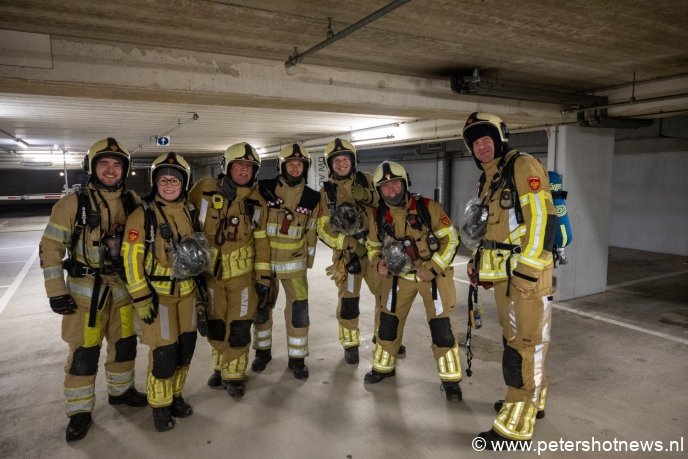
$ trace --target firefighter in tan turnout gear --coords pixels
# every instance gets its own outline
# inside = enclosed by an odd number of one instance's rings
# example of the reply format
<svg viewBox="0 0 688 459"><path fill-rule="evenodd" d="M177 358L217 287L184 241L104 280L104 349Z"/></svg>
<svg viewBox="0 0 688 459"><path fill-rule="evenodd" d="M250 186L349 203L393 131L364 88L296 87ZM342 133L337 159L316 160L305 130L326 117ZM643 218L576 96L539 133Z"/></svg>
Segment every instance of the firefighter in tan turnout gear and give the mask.
<svg viewBox="0 0 688 459"><path fill-rule="evenodd" d="M187 202L187 193L190 183L191 169L183 157L172 152L160 156L153 161L150 174L151 193L127 220L122 252L125 263L128 290L133 299L135 311L142 323L142 342L151 348L149 354L147 393L148 404L153 408L154 427L160 432L172 429L175 425L174 418L189 417L193 412L191 406L181 397L196 343L196 287L193 277L206 270L209 260L209 248L206 238L194 234L194 211Z"/></svg>
<svg viewBox="0 0 688 459"><path fill-rule="evenodd" d="M91 415L95 404L95 382L102 339L107 339L107 353L105 365L109 405L146 406L146 396L134 388L134 371L137 341L133 325L132 301L123 280L123 266L120 249L127 216L138 204L138 198L133 192L125 190L124 181L130 171L130 156L126 148L111 137L95 142L84 159L84 167L89 177L86 188L61 198L53 207L50 219L40 242L40 258L44 276L46 291L53 311L64 316L62 322L62 337L70 347L65 369L64 390L66 401L66 412L70 419L66 432L66 441L77 441L85 436L92 421ZM68 272L66 283L63 269ZM69 258L63 261L66 251Z"/></svg>
<svg viewBox="0 0 688 459"><path fill-rule="evenodd" d="M448 216L437 202L409 192L410 181L406 170L398 163L386 161L377 167L374 176L375 187L380 197L380 202L371 219L368 239L369 257L373 267L382 277L377 298L379 317L376 333L377 341L373 357L373 368L365 377L365 383L373 384L395 375L395 364L406 320L415 297L420 294L424 304L432 340L432 349L437 365L439 375L447 400L457 402L463 399L459 383L462 378L458 347L450 322L450 316L456 304L456 293L453 278L454 269L451 265L459 245L458 233Z"/></svg>
<svg viewBox="0 0 688 459"><path fill-rule="evenodd" d="M329 172L329 178L320 190L320 208L318 222L318 237L333 250L332 265L327 268L327 273L335 282L338 288L337 318L339 323L339 339L345 351L345 362L356 365L359 361L359 306L361 285L364 280L374 295L376 291L375 285L376 277L372 271L367 256L365 241L370 206L375 205L378 200L372 185L372 176L368 173L356 171L357 155L355 147L347 140L337 138L326 146L324 153L324 159Z"/></svg>
<svg viewBox="0 0 688 459"><path fill-rule="evenodd" d="M238 398L244 396L247 365L251 340L251 327L260 297L268 296L271 284L270 259L270 249L266 231L267 209L265 201L259 193L256 180L261 161L255 149L247 143L238 143L226 148L221 163L221 173L218 178L205 178L196 183L190 193L190 201L198 211L200 224L208 239L211 247L211 267L205 278L207 282L210 303L208 310L207 337L213 349L212 354L214 371L207 383L212 387L226 386L229 395Z"/></svg>
<svg viewBox="0 0 688 459"><path fill-rule="evenodd" d="M478 434L486 440L486 449L493 449L492 441L512 441L516 446L518 441L529 441L532 437L536 419L544 416L546 389L544 366L550 338L553 260L552 255L556 224L556 218L546 169L536 158L509 148L507 126L499 117L485 113L472 113L463 128L463 137L479 168L483 170L478 193L478 211L472 214L485 224L462 223L462 232L466 226L471 229L471 237L479 242L479 247L466 268L471 281L486 288L493 286L503 335L504 348L502 361L504 378L507 388L505 401L501 400L494 405L498 413L491 430Z"/></svg>
<svg viewBox="0 0 688 459"><path fill-rule="evenodd" d="M288 366L297 379L307 379L309 374L304 360L308 353L309 316L307 270L313 265L317 240L316 223L320 194L306 185L306 180L311 161L307 149L297 144L291 144L281 150L278 160L279 176L273 179L259 181L259 188L268 205L268 215L267 232L271 250L271 267L274 278L271 294L266 296L266 301L260 303L254 322L254 333L253 346L256 350L251 370L261 372L271 360L273 309L277 298L277 280L281 281L286 297L286 306L284 312L287 335Z"/></svg>

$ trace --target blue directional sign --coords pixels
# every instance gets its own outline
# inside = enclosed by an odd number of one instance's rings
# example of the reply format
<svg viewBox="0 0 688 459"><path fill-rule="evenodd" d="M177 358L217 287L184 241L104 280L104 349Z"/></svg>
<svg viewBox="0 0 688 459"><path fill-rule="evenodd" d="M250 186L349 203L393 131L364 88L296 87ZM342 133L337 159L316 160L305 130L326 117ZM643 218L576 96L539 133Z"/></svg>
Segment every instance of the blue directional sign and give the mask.
<svg viewBox="0 0 688 459"><path fill-rule="evenodd" d="M167 146L169 145L171 140L169 136L161 136L156 138L156 144L159 146Z"/></svg>

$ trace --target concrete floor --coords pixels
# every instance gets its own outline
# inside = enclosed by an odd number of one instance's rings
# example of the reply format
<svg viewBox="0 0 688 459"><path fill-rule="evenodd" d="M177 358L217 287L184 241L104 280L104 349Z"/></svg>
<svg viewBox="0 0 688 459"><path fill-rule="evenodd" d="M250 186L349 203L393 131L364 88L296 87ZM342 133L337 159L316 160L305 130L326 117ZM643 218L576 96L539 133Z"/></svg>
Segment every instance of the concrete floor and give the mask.
<svg viewBox="0 0 688 459"><path fill-rule="evenodd" d="M221 390L212 390L204 384L211 371L210 349L205 339L199 339L184 395L194 408L194 416L178 421L176 429L163 434L154 431L150 409L116 408L108 405L102 371L98 379L94 422L86 438L72 445L64 442L65 419L62 384L66 345L60 338L60 318L50 311L37 258L37 247L47 216L0 217L0 458L37 457L151 458L155 457L422 458L491 457L492 453L475 453L470 444L475 435L491 426L493 401L503 396L501 369L501 340L492 293L482 291L483 325L474 341L473 377L462 381L464 402L452 405L443 398L430 347L430 335L420 302L413 307L404 335L408 355L398 363L396 377L371 387L364 386L363 377L370 367L373 304L370 292L364 291L361 304L362 362L355 368L344 363L335 320L336 289L324 273L330 256L325 246L319 245L314 269L308 274L311 287L310 379L298 382L287 369L283 320L278 320L274 330L273 360L262 374L250 373L246 396L238 402ZM615 441L683 441L683 452L644 452L635 457L685 457L688 422L686 384L688 377L688 266L682 257L611 248L608 292L556 304L548 365L550 395L546 418L537 423L534 445L564 441ZM455 312L456 334L464 336L467 288L464 272L466 255L455 259L459 304ZM137 387L144 389L147 349L140 345L137 363ZM585 452L541 452L542 457L581 457ZM628 457L628 453L606 452L603 457Z"/></svg>

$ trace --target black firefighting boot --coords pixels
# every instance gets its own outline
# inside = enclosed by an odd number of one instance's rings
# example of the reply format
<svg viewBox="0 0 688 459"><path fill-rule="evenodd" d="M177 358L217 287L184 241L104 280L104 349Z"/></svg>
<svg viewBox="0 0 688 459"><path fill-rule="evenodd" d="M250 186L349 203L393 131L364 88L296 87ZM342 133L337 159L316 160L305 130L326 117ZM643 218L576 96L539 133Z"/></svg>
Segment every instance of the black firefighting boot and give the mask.
<svg viewBox="0 0 688 459"><path fill-rule="evenodd" d="M494 405L494 408L496 412L502 411L501 410L501 409L505 401L506 400L497 400ZM538 410L536 414L536 419L541 419L545 417L545 411L543 410Z"/></svg>
<svg viewBox="0 0 688 459"><path fill-rule="evenodd" d="M211 387L218 387L222 385L221 373L220 370L214 370L214 371L209 378L207 382L207 385Z"/></svg>
<svg viewBox="0 0 688 459"><path fill-rule="evenodd" d="M175 422L172 416L172 409L169 405L168 407L153 408L153 416L154 424L156 431L161 432L167 431L173 429L175 426Z"/></svg>
<svg viewBox="0 0 688 459"><path fill-rule="evenodd" d="M289 358L288 368L292 370L295 378L298 379L307 379L309 376L309 372L307 367L305 364L305 358Z"/></svg>
<svg viewBox="0 0 688 459"><path fill-rule="evenodd" d="M193 411L192 407L187 403L185 401L181 395L174 397L171 407L171 416L178 418L184 418L192 415Z"/></svg>
<svg viewBox="0 0 688 459"><path fill-rule="evenodd" d="M255 353L255 357L252 362L251 367L252 371L256 372L260 372L266 369L267 364L271 361L272 358L271 353L271 349L262 350L258 349Z"/></svg>
<svg viewBox="0 0 688 459"><path fill-rule="evenodd" d="M462 392L458 382L442 382L442 389L445 393L446 399L451 402L458 402L462 401Z"/></svg>
<svg viewBox="0 0 688 459"><path fill-rule="evenodd" d="M69 422L66 431L66 441L71 442L79 440L85 437L92 422L92 417L90 412L84 412L80 413L77 413L69 417Z"/></svg>
<svg viewBox="0 0 688 459"><path fill-rule="evenodd" d="M123 394L119 396L115 396L109 395L108 400L109 405L126 405L132 407L142 407L148 404L146 394L138 391L132 386Z"/></svg>
<svg viewBox="0 0 688 459"><path fill-rule="evenodd" d="M394 369L390 372L386 373L379 372L373 369L365 375L364 379L364 383L369 384L375 384L380 382L384 379L394 377L396 373Z"/></svg>
<svg viewBox="0 0 688 459"><path fill-rule="evenodd" d="M227 391L229 395L235 398L240 398L244 396L245 390L245 380L239 380L237 381L227 381Z"/></svg>
<svg viewBox="0 0 688 459"><path fill-rule="evenodd" d="M358 364L359 362L359 350L357 346L355 347L345 348L344 350L344 354L345 362L348 364Z"/></svg>
<svg viewBox="0 0 688 459"><path fill-rule="evenodd" d="M492 451L496 450L507 451L511 451L529 448L531 441L529 440L515 440L504 437L492 429L488 431L479 433L476 438L482 438L484 442L484 449ZM479 443L478 446L482 446Z"/></svg>

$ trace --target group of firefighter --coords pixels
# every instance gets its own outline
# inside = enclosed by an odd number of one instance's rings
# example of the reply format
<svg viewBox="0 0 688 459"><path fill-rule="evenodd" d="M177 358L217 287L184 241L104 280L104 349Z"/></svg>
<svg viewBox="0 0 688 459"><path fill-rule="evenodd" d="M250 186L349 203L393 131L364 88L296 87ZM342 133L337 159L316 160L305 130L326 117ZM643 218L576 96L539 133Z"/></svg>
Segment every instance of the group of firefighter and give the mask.
<svg viewBox="0 0 688 459"><path fill-rule="evenodd" d="M192 185L190 166L182 156L171 152L157 157L150 168L150 194L142 199L123 185L132 165L128 149L112 137L94 143L83 160L89 179L86 186L56 203L40 243L41 265L51 309L62 316L62 336L69 346L64 383L67 417L66 441L76 441L87 435L95 402L95 382L103 337L108 341L105 368L109 405L151 406L155 430L162 432L175 428L175 419L194 414L182 394L199 331L211 344L213 370L207 385L225 388L232 398L244 396L250 347L255 348L251 371L262 372L271 360L273 312L280 282L284 292L288 367L297 379L308 379L309 300L307 270L312 267L318 238L332 249L332 264L325 270L339 290L336 314L345 363L359 364L359 301L363 280L375 297L373 367L363 380L370 385L395 376L396 359L406 351L402 343L404 325L416 295L422 298L431 334L433 352L445 397L452 402L462 401L459 347L450 319L456 304L453 261L459 245L459 232L438 202L412 193L410 176L401 164L385 160L372 175L357 170L357 149L347 140L336 138L326 146L323 159L330 174L318 193L306 184L311 159L305 147L290 143L279 152L277 178L258 181L261 158L249 143L234 144L224 151L218 177L201 179ZM478 435L488 441L527 441L532 438L535 420L543 417L546 391L544 368L551 321L553 208L547 172L536 158L508 147L508 128L499 117L485 113L471 113L462 136L482 174L472 208L462 226L462 237L474 251L466 271L473 287L494 288L503 334L503 370L507 396L494 405L498 413L491 429ZM149 349L146 391L142 393L133 386L137 336Z"/></svg>

